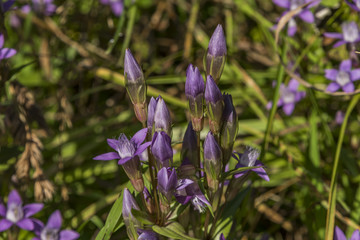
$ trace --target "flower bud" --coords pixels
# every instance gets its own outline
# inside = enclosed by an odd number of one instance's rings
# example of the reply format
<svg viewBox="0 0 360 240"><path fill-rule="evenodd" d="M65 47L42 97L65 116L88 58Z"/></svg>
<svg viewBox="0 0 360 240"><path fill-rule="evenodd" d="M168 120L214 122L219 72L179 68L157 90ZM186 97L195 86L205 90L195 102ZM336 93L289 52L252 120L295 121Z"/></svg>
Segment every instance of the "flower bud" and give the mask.
<svg viewBox="0 0 360 240"><path fill-rule="evenodd" d="M164 167L160 169L158 173L158 189L163 196L165 196L169 203L170 203L172 196L175 191L177 184L177 177L176 173L175 168L168 168Z"/></svg>
<svg viewBox="0 0 360 240"><path fill-rule="evenodd" d="M219 181L218 181L221 170L222 162L222 153L221 149L215 139L215 138L211 132L209 132L204 142L204 168L206 173L208 185L211 191L214 192L218 189Z"/></svg>
<svg viewBox="0 0 360 240"><path fill-rule="evenodd" d="M148 210L148 211L150 214L154 212L154 207L152 197L149 191L145 186L143 192L143 193L145 201L146 206Z"/></svg>
<svg viewBox="0 0 360 240"><path fill-rule="evenodd" d="M219 24L215 30L210 40L205 58L204 59L204 63L206 70L206 74L209 75L213 76L215 82L218 82L220 78L225 64L226 56L227 52L226 43L224 32L222 26Z"/></svg>
<svg viewBox="0 0 360 240"><path fill-rule="evenodd" d="M209 118L209 123L211 132L216 135L220 133L220 128L222 124L221 123L224 106L223 96L222 95L220 90L212 77L213 76L208 75L207 78L205 93L205 98L207 107L207 111Z"/></svg>
<svg viewBox="0 0 360 240"><path fill-rule="evenodd" d="M147 124L148 129L150 130L147 132L152 134L152 130L154 122L155 108L156 110L157 101L159 98L159 96L156 100L154 97L151 97L148 107Z"/></svg>
<svg viewBox="0 0 360 240"><path fill-rule="evenodd" d="M146 86L144 76L142 70L129 49L126 49L125 56L124 64L124 68L125 86L132 102L133 103L136 116L140 122L145 123L147 117L146 94Z"/></svg>
<svg viewBox="0 0 360 240"><path fill-rule="evenodd" d="M157 100L157 102L154 115L154 120L155 131L163 131L168 134L167 135L171 136L171 120L170 113L168 109L164 100L163 100L160 95Z"/></svg>
<svg viewBox="0 0 360 240"><path fill-rule="evenodd" d="M233 147L235 140L237 132L237 127L238 123L237 120L237 116L232 100L232 96L228 94L223 94L224 100L224 105L225 105L223 113L223 124L221 132L221 145L223 152L224 156L223 160L223 164L226 165L229 160L231 156Z"/></svg>
<svg viewBox="0 0 360 240"><path fill-rule="evenodd" d="M201 167L199 165L199 149L197 146L197 137L196 133L193 129L192 124L190 121L189 123L183 139L181 155L182 158L184 163L185 160L189 162L188 164L184 164L185 165L192 165L197 168Z"/></svg>
<svg viewBox="0 0 360 240"><path fill-rule="evenodd" d="M155 132L154 136L152 141L151 148L152 153L156 159L158 168L167 167L169 167L173 157L173 151L171 145L171 139L165 132L161 131L162 132Z"/></svg>
<svg viewBox="0 0 360 240"><path fill-rule="evenodd" d="M125 225L126 225L127 229L127 233L130 239L135 239L138 237L133 235L137 234L136 233L136 228L140 228L141 227L141 223L132 215L131 210L133 209L140 210L140 209L136 201L132 195L126 187L123 192L123 202L122 213Z"/></svg>
<svg viewBox="0 0 360 240"><path fill-rule="evenodd" d="M190 64L187 70L185 89L185 93L188 101L189 102L189 106L191 117L192 122L194 130L198 132L202 130L203 126L203 106L204 92L205 88L204 81L200 73L198 68Z"/></svg>

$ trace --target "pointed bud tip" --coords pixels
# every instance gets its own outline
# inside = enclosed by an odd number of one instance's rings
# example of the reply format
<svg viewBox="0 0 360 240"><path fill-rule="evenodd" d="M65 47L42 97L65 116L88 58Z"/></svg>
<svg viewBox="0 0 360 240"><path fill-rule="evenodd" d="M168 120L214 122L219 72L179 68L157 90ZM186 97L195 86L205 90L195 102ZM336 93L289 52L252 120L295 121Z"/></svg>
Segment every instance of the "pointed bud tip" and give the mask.
<svg viewBox="0 0 360 240"><path fill-rule="evenodd" d="M227 54L226 42L224 32L222 27L219 23L211 37L208 48L208 52L210 55L217 56L222 56Z"/></svg>
<svg viewBox="0 0 360 240"><path fill-rule="evenodd" d="M216 83L211 75L208 75L207 78L206 86L205 91L205 100L208 102L215 103L223 99L223 95L222 95L220 90Z"/></svg>

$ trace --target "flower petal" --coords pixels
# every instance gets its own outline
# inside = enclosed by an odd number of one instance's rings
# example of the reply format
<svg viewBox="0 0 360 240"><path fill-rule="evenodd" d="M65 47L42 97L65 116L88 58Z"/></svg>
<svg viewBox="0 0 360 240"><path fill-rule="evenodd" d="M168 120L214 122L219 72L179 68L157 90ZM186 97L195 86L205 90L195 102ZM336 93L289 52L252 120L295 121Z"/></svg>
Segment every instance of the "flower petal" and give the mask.
<svg viewBox="0 0 360 240"><path fill-rule="evenodd" d="M10 228L13 224L12 222L6 219L1 219L0 222L0 232L6 231L6 230Z"/></svg>
<svg viewBox="0 0 360 240"><path fill-rule="evenodd" d="M347 240L346 236L345 235L341 229L337 226L335 227L334 240Z"/></svg>
<svg viewBox="0 0 360 240"><path fill-rule="evenodd" d="M118 151L119 141L116 139L107 139L107 141L108 145L116 151Z"/></svg>
<svg viewBox="0 0 360 240"><path fill-rule="evenodd" d="M342 61L340 65L340 68L338 68L342 71L346 71L347 72L351 71L352 64L350 59L348 59L343 61Z"/></svg>
<svg viewBox="0 0 360 240"><path fill-rule="evenodd" d="M147 149L151 144L151 142L147 142L143 144L138 147L138 148L134 154L134 156L139 155Z"/></svg>
<svg viewBox="0 0 360 240"><path fill-rule="evenodd" d="M5 205L0 203L0 216L5 217L6 215L7 210L5 206Z"/></svg>
<svg viewBox="0 0 360 240"><path fill-rule="evenodd" d="M178 184L176 188L176 190L180 190L185 188L189 185L193 183L193 181L189 179L180 179L178 182Z"/></svg>
<svg viewBox="0 0 360 240"><path fill-rule="evenodd" d="M14 49L8 48L2 48L4 49L0 49L0 60L3 59L9 58L16 54L18 52Z"/></svg>
<svg viewBox="0 0 360 240"><path fill-rule="evenodd" d="M79 233L76 232L71 230L65 230L61 231L59 235L60 235L60 236L59 240L74 240L79 238L80 237Z"/></svg>
<svg viewBox="0 0 360 240"><path fill-rule="evenodd" d="M33 230L35 226L32 220L28 218L24 218L26 219L23 219L17 222L16 225L20 228L26 230L31 231Z"/></svg>
<svg viewBox="0 0 360 240"><path fill-rule="evenodd" d="M289 104L285 104L283 107L283 110L285 114L289 116L290 115L291 115L294 110L295 106L295 103L287 103Z"/></svg>
<svg viewBox="0 0 360 240"><path fill-rule="evenodd" d="M325 72L325 77L330 80L335 81L336 81L337 73L338 75L338 70L334 69L326 69Z"/></svg>
<svg viewBox="0 0 360 240"><path fill-rule="evenodd" d="M117 17L121 15L123 11L123 2L121 1L117 1L119 2L115 2L111 3L111 7L112 11L113 12L116 17L117 15Z"/></svg>
<svg viewBox="0 0 360 240"><path fill-rule="evenodd" d="M10 7L14 4L15 0L9 0L3 3L3 11L6 12L10 9Z"/></svg>
<svg viewBox="0 0 360 240"><path fill-rule="evenodd" d="M360 231L359 230L355 230L352 235L350 239L351 240L360 240Z"/></svg>
<svg viewBox="0 0 360 240"><path fill-rule="evenodd" d="M300 18L304 21L309 23L313 23L314 21L314 17L313 13L309 10L303 10L299 15Z"/></svg>
<svg viewBox="0 0 360 240"><path fill-rule="evenodd" d="M346 44L346 42L347 41L341 40L339 41L333 45L334 48L338 47L344 44Z"/></svg>
<svg viewBox="0 0 360 240"><path fill-rule="evenodd" d="M10 204L15 203L13 204L22 205L22 200L20 196L16 190L12 190L9 195L8 197L8 201L7 205L9 209Z"/></svg>
<svg viewBox="0 0 360 240"><path fill-rule="evenodd" d="M341 86L337 83L333 82L331 83L330 83L326 89L326 91L331 92L336 92L340 87Z"/></svg>
<svg viewBox="0 0 360 240"><path fill-rule="evenodd" d="M350 93L355 91L355 88L353 83L351 82L348 83L344 86L342 88L344 92Z"/></svg>
<svg viewBox="0 0 360 240"><path fill-rule="evenodd" d="M114 152L111 152L103 154L97 156L92 159L95 160L99 160L106 161L111 160L118 159L120 158L118 153Z"/></svg>
<svg viewBox="0 0 360 240"><path fill-rule="evenodd" d="M57 210L51 214L46 225L47 228L56 229L60 229L62 224L62 218L61 214L59 210Z"/></svg>
<svg viewBox="0 0 360 240"><path fill-rule="evenodd" d="M288 0L273 0L273 3L279 6L280 7L289 9L290 7L290 1Z"/></svg>
<svg viewBox="0 0 360 240"><path fill-rule="evenodd" d="M131 138L131 140L130 141L134 143L138 146L142 143L143 143L147 135L148 128L144 128L140 130Z"/></svg>
<svg viewBox="0 0 360 240"><path fill-rule="evenodd" d="M295 79L291 79L288 84L288 89L292 91L297 91L299 84L297 80Z"/></svg>
<svg viewBox="0 0 360 240"><path fill-rule="evenodd" d="M44 205L40 203L35 203L31 204L28 204L23 207L24 214L24 218L27 218L37 213L42 209Z"/></svg>
<svg viewBox="0 0 360 240"><path fill-rule="evenodd" d="M44 227L44 225L40 220L32 218L31 220L32 220L34 224L34 228L33 231L36 235L40 236L41 232Z"/></svg>
<svg viewBox="0 0 360 240"><path fill-rule="evenodd" d="M351 71L350 74L351 81L356 81L360 79L360 69L355 69Z"/></svg>
<svg viewBox="0 0 360 240"><path fill-rule="evenodd" d="M296 92L295 97L295 101L298 102L299 101L306 96L306 92L304 91L300 91L302 92Z"/></svg>
<svg viewBox="0 0 360 240"><path fill-rule="evenodd" d="M266 172L264 168L260 167L262 168L256 168L251 170L254 172L260 177L267 181L270 181L269 177ZM258 160L257 160L254 166L265 166Z"/></svg>
<svg viewBox="0 0 360 240"><path fill-rule="evenodd" d="M294 36L297 30L297 26L295 20L294 23L291 25L289 24L287 31L288 36L292 36L290 37Z"/></svg>
<svg viewBox="0 0 360 240"><path fill-rule="evenodd" d="M188 195L183 196L181 195L175 194L175 197L178 202L183 205L187 204L192 198L192 196L188 196Z"/></svg>
<svg viewBox="0 0 360 240"><path fill-rule="evenodd" d="M118 165L121 165L134 158L132 157L127 157L123 158L118 161Z"/></svg>
<svg viewBox="0 0 360 240"><path fill-rule="evenodd" d="M329 32L325 32L324 35L326 37L331 38L342 39L343 37L342 33Z"/></svg>
<svg viewBox="0 0 360 240"><path fill-rule="evenodd" d="M4 35L0 33L0 50L3 46L4 44Z"/></svg>

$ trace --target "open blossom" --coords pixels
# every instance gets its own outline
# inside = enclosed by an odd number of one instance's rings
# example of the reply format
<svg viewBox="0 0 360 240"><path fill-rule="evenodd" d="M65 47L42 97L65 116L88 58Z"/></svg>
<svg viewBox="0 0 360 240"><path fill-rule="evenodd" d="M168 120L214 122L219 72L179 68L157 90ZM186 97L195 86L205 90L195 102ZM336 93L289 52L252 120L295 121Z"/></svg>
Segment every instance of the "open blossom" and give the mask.
<svg viewBox="0 0 360 240"><path fill-rule="evenodd" d="M119 16L121 15L124 9L124 5L123 0L100 0L101 3L105 5L109 5L111 8L114 15L118 17Z"/></svg>
<svg viewBox="0 0 360 240"><path fill-rule="evenodd" d="M80 236L78 233L72 230L60 230L62 225L62 218L61 214L59 210L56 210L56 211L52 213L48 220L47 224L44 226L40 221L40 225L36 227L34 231L37 236L31 240L74 240L79 238Z"/></svg>
<svg viewBox="0 0 360 240"><path fill-rule="evenodd" d="M347 240L347 239L343 231L337 226L335 227L334 240ZM360 232L359 230L355 230L352 235L350 239L348 240L359 240L360 238Z"/></svg>
<svg viewBox="0 0 360 240"><path fill-rule="evenodd" d="M277 104L278 107L282 107L285 114L287 115L291 115L294 110L295 106L295 104L305 97L306 93L303 91L298 91L298 88L299 84L295 79L291 79L288 84L288 87L283 84L281 84L280 89L280 98ZM272 106L272 102L269 102L267 106L269 110Z"/></svg>
<svg viewBox="0 0 360 240"><path fill-rule="evenodd" d="M258 159L260 152L257 150L253 148L249 147L248 146L243 154L241 154L234 152L233 156L238 162L238 163L235 168L250 167L257 166L261 166L261 167L241 172L234 175L235 178L238 178L244 175L250 171L252 171L265 180L268 181L270 180L266 172L263 167L264 165Z"/></svg>
<svg viewBox="0 0 360 240"><path fill-rule="evenodd" d="M3 48L4 42L4 35L0 33L0 61L4 59L10 58L11 57L16 54L16 50L15 49L7 48Z"/></svg>
<svg viewBox="0 0 360 240"><path fill-rule="evenodd" d="M360 69L357 69L351 70L352 66L351 60L345 60L341 62L339 70L333 69L329 69L325 70L325 77L330 80L332 81L328 86L326 90L330 92L334 92L340 89L340 88L345 92L352 92L356 89L353 82L359 80L360 78Z"/></svg>
<svg viewBox="0 0 360 240"><path fill-rule="evenodd" d="M328 32L324 33L324 36L331 38L339 39L339 41L332 46L334 47L338 47L342 45L347 43L349 44L353 44L360 41L360 34L359 29L356 23L352 21L350 22L346 22L341 25L342 31L342 33L340 33Z"/></svg>
<svg viewBox="0 0 360 240"><path fill-rule="evenodd" d="M288 12L293 10L303 5L312 1L313 0L273 0L274 4L278 5L278 6L287 9L283 13L283 15L287 14ZM303 21L310 23L314 23L314 16L313 14L309 9L313 7L319 3L319 1L316 1L308 5L297 15L295 16L299 16ZM291 18L288 23L288 28L287 33L289 36L293 36L296 32L297 30L297 26L296 22L294 18Z"/></svg>
<svg viewBox="0 0 360 240"><path fill-rule="evenodd" d="M197 182L193 182L193 183L187 186L187 187L180 190L176 191L175 197L178 202L184 205L191 201L191 202L195 209L199 211L200 212L204 212L206 205L211 205L201 191L199 186Z"/></svg>
<svg viewBox="0 0 360 240"><path fill-rule="evenodd" d="M23 206L22 200L20 196L16 190L12 190L8 197L7 207L4 204L0 203L0 217L4 218L0 220L0 232L5 231L14 225L18 226L19 228L24 229L30 231L34 230L35 224L39 221L30 217L39 212L43 208L43 204L38 203L28 204Z"/></svg>
<svg viewBox="0 0 360 240"><path fill-rule="evenodd" d="M346 0L345 2L354 10L360 12L360 0L356 0L348 1Z"/></svg>

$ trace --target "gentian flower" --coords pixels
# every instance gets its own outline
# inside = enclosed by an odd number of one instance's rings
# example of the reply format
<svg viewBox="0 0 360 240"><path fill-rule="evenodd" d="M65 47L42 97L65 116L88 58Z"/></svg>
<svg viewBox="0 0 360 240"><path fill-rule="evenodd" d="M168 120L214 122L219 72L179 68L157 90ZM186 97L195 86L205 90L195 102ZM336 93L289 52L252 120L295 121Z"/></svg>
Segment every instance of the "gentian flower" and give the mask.
<svg viewBox="0 0 360 240"><path fill-rule="evenodd" d="M338 47L342 45L347 43L352 45L355 43L360 41L360 36L359 29L356 23L352 21L350 22L346 22L341 25L342 31L342 33L338 33L328 32L324 33L324 36L331 38L339 39L339 41L332 46L334 47Z"/></svg>
<svg viewBox="0 0 360 240"><path fill-rule="evenodd" d="M353 82L359 80L360 78L360 69L357 69L351 70L352 66L351 60L349 59L341 62L339 70L333 69L329 69L325 70L325 77L330 80L332 81L328 86L326 90L330 92L334 92L340 89L341 87L344 92L353 92L355 89Z"/></svg>
<svg viewBox="0 0 360 240"><path fill-rule="evenodd" d="M222 117L224 106L223 96L219 88L212 77L212 76L208 75L207 78L206 86L205 91L205 97L208 113L210 130L216 135L220 133L220 129L222 121Z"/></svg>
<svg viewBox="0 0 360 240"><path fill-rule="evenodd" d="M347 240L347 239L343 231L337 226L335 227L334 240ZM352 235L350 239L348 240L360 240L360 232L359 230L355 230Z"/></svg>
<svg viewBox="0 0 360 240"><path fill-rule="evenodd" d="M189 123L184 136L183 139L181 154L181 157L183 161L181 166L180 167L180 171L186 175L192 175L194 166L198 168L200 167L199 164L199 148L196 146L198 145L197 141L197 137L196 133L193 129L192 124L190 121ZM187 174L183 171L188 167L183 167L187 165L191 165L193 166L191 172L192 173Z"/></svg>
<svg viewBox="0 0 360 240"><path fill-rule="evenodd" d="M151 98L148 105L147 126L149 130L149 133L152 133L152 130L154 122L154 118L157 102L160 96L157 98L151 97Z"/></svg>
<svg viewBox="0 0 360 240"><path fill-rule="evenodd" d="M129 191L126 187L123 192L123 198L122 215L127 229L127 233L131 240L136 238L133 235L134 230L141 227L143 225L132 215L131 211L132 209L139 210L141 210L140 209L136 201L133 196Z"/></svg>
<svg viewBox="0 0 360 240"><path fill-rule="evenodd" d="M235 178L239 178L244 175L250 171L252 171L265 180L268 181L270 180L266 172L263 168L264 164L258 160L257 160L260 154L261 153L257 150L253 148L249 147L247 147L244 153L240 154L236 152L234 152L233 157L239 162L237 163L236 168L248 167L257 166L261 166L260 168L256 168L238 173L234 175Z"/></svg>
<svg viewBox="0 0 360 240"><path fill-rule="evenodd" d="M34 231L37 236L31 240L74 240L79 238L80 237L79 233L76 232L72 230L64 230L60 231L62 224L62 218L61 214L59 210L56 210L56 211L52 213L48 220L47 225L43 226L42 222L40 227L36 227Z"/></svg>
<svg viewBox="0 0 360 240"><path fill-rule="evenodd" d="M305 97L306 93L303 91L300 92L296 89L298 89L299 84L295 79L291 79L289 82L287 87L283 84L281 84L280 89L280 98L277 104L278 107L282 107L285 114L289 116L290 115L291 115L294 110L295 106L295 104ZM269 102L267 106L269 110L272 106L272 102Z"/></svg>
<svg viewBox="0 0 360 240"><path fill-rule="evenodd" d="M18 17L15 13L11 13L10 17L9 15L10 21L10 25L15 28L19 28L20 27L23 20ZM25 5L21 7L20 10L23 14L29 14L31 12L31 8L30 5Z"/></svg>
<svg viewBox="0 0 360 240"><path fill-rule="evenodd" d="M140 169L140 164L139 155L144 151L151 145L151 142L147 142L142 144L146 137L148 129L144 128L136 133L130 140L122 133L118 139L107 139L108 145L116 151L102 154L93 158L95 160L101 160L106 161L110 160L119 159L118 164L122 166L134 187L138 192L142 191L144 187L142 175Z"/></svg>
<svg viewBox="0 0 360 240"><path fill-rule="evenodd" d="M201 131L203 127L203 108L204 94L205 86L204 81L198 68L190 64L187 69L186 78L185 88L185 92L189 105L189 109L190 111L192 124L195 131Z"/></svg>
<svg viewBox="0 0 360 240"><path fill-rule="evenodd" d="M3 48L4 42L4 35L0 33L0 63L1 61L1 60L9 58L16 54L16 50L15 49L7 48Z"/></svg>
<svg viewBox="0 0 360 240"><path fill-rule="evenodd" d="M105 5L109 5L111 8L114 15L118 17L122 14L124 7L124 5L123 0L100 0L101 3Z"/></svg>
<svg viewBox="0 0 360 240"><path fill-rule="evenodd" d="M216 83L219 82L223 69L225 65L226 56L227 52L226 43L224 32L222 26L219 24L216 28L209 42L208 48L206 54L205 63L206 75L211 75Z"/></svg>
<svg viewBox="0 0 360 240"><path fill-rule="evenodd" d="M53 5L53 0L32 0L32 8L34 11L35 12L39 14L43 14L46 16L50 16L55 13L57 7L54 3Z"/></svg>
<svg viewBox="0 0 360 240"><path fill-rule="evenodd" d="M354 10L360 12L360 0L354 0L351 2L350 2L346 0L346 3Z"/></svg>
<svg viewBox="0 0 360 240"><path fill-rule="evenodd" d="M139 235L138 240L159 240L158 235L154 232L150 230L148 230L138 229L137 231Z"/></svg>
<svg viewBox="0 0 360 240"><path fill-rule="evenodd" d="M154 115L154 125L155 131L164 131L167 135L171 136L171 130L172 130L170 113L167 107L165 102L160 95L157 99L157 102Z"/></svg>
<svg viewBox="0 0 360 240"><path fill-rule="evenodd" d="M272 0L274 1L272 2L280 7L287 9L283 12L282 16L293 10L303 5L312 1L313 0ZM314 21L314 16L312 12L309 9L313 7L319 3L319 1L315 1L314 3L310 4L306 7L297 15L295 16L298 16L304 21L308 23L313 23ZM288 36L294 36L297 30L297 26L296 21L292 18L291 18L288 23L288 27L287 32Z"/></svg>
<svg viewBox="0 0 360 240"><path fill-rule="evenodd" d="M132 103L134 106L135 113L138 120L142 123L146 122L147 115L146 88L145 79L142 70L134 57L129 49L126 49L125 54L124 64L124 68L125 86L130 98Z"/></svg>
<svg viewBox="0 0 360 240"><path fill-rule="evenodd" d="M7 208L4 204L0 203L0 217L3 217L3 219L0 219L0 233L8 229L12 226L15 225L22 229L30 231L34 230L35 225L37 220L29 217L39 212L43 208L43 204L38 203L28 204L23 206L22 200L20 196L16 190L12 190L8 197Z"/></svg>
<svg viewBox="0 0 360 240"><path fill-rule="evenodd" d="M210 130L205 139L203 149L204 147L204 168L207 175L206 176L209 188L212 192L214 192L218 189L219 183L218 179L221 171L222 163L222 153L221 149Z"/></svg>
<svg viewBox="0 0 360 240"><path fill-rule="evenodd" d="M175 196L178 202L184 205L191 201L191 202L195 209L199 211L200 213L204 212L206 205L211 205L207 200L203 193L201 191L199 186L197 182L193 182L193 183L187 186L187 187L177 191L176 192Z"/></svg>
<svg viewBox="0 0 360 240"><path fill-rule="evenodd" d="M151 145L151 151L157 161L158 168L165 167L169 167L173 157L173 151L171 145L171 139L165 132L161 131L162 132L155 132Z"/></svg>
<svg viewBox="0 0 360 240"><path fill-rule="evenodd" d="M220 236L220 240L226 240L223 234L223 232Z"/></svg>
<svg viewBox="0 0 360 240"><path fill-rule="evenodd" d="M0 1L0 12L3 13L7 12L10 8L15 2L15 0L9 0L5 2Z"/></svg>

